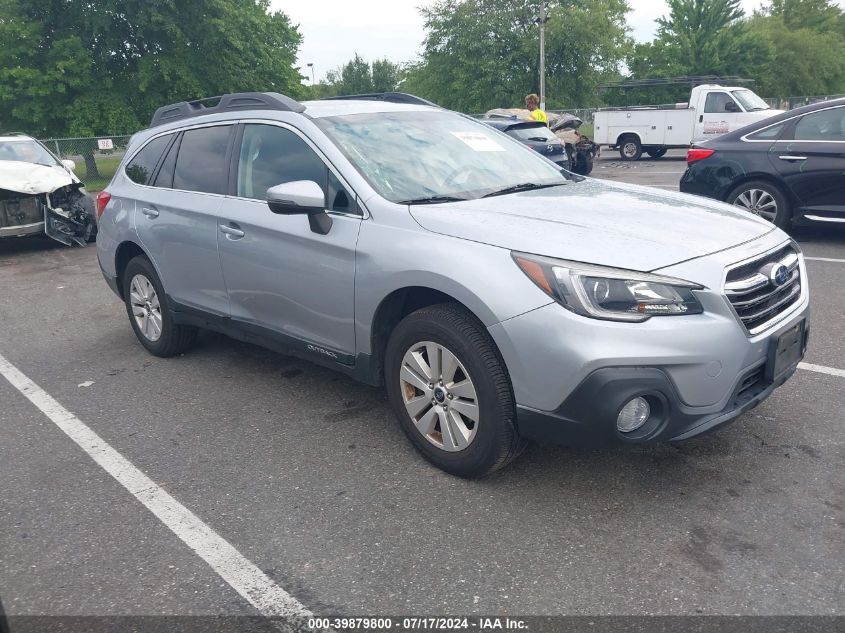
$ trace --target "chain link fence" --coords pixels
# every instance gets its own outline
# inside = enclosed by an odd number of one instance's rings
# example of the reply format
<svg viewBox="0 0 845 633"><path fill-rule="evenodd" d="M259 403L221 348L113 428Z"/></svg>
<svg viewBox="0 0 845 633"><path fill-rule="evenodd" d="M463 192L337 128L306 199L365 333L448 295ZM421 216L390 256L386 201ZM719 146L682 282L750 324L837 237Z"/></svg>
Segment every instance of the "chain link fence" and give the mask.
<svg viewBox="0 0 845 633"><path fill-rule="evenodd" d="M111 179L115 172L119 163L125 154L130 135L75 138L63 138L41 139L42 143L62 160L73 160L76 164L74 172L86 184L86 188L90 191L97 191L103 189Z"/></svg>

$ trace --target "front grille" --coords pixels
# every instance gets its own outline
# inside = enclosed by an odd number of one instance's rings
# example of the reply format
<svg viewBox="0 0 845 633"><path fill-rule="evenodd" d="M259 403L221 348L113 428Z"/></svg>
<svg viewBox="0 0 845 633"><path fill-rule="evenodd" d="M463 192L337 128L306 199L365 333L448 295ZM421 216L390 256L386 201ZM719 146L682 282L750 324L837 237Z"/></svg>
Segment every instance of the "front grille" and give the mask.
<svg viewBox="0 0 845 633"><path fill-rule="evenodd" d="M799 264L799 253L793 245L788 245L748 262L744 262L728 270L723 291L749 334L754 335L766 329L800 300L802 288L801 270ZM782 265L787 271L781 271L780 277L776 274Z"/></svg>

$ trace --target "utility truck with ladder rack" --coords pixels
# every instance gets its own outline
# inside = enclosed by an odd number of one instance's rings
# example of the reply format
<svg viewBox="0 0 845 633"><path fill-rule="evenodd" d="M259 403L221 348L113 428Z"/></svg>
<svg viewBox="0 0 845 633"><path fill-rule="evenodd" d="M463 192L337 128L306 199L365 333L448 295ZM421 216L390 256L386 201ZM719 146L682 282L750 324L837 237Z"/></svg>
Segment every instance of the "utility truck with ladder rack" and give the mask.
<svg viewBox="0 0 845 633"><path fill-rule="evenodd" d="M692 87L689 102L655 106L639 106L620 108L606 108L596 111L594 119L594 142L618 150L622 161L638 160L644 152L653 158L660 158L671 148L687 148L691 143L713 138L752 123L781 113L783 111L771 109L763 99L747 88L709 84Z"/></svg>

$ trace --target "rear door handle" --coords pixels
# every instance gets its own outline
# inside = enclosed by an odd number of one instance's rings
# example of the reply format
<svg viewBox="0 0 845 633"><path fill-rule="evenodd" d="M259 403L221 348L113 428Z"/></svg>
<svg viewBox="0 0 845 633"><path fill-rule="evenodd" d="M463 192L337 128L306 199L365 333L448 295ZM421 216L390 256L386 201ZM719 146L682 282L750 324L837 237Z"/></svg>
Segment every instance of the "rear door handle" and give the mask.
<svg viewBox="0 0 845 633"><path fill-rule="evenodd" d="M220 224L219 227L220 231L228 236L233 239L239 239L245 237L245 232L239 229L229 225Z"/></svg>
<svg viewBox="0 0 845 633"><path fill-rule="evenodd" d="M808 160L806 156L783 155L782 155L778 158L785 161L801 161Z"/></svg>
<svg viewBox="0 0 845 633"><path fill-rule="evenodd" d="M154 208L145 207L141 209L141 210L144 215L150 218L157 218L159 215L159 211Z"/></svg>

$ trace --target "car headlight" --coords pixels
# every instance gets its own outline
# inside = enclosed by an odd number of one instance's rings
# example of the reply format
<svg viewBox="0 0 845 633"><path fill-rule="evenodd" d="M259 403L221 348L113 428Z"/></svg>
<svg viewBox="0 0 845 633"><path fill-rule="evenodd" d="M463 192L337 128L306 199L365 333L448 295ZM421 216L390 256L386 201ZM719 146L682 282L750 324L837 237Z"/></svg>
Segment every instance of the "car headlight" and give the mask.
<svg viewBox="0 0 845 633"><path fill-rule="evenodd" d="M513 252L512 257L523 272L541 289L566 308L584 316L615 321L642 322L654 316L677 316L703 313L703 309L693 291L704 289L700 285L674 278L628 270L603 267L522 253Z"/></svg>

